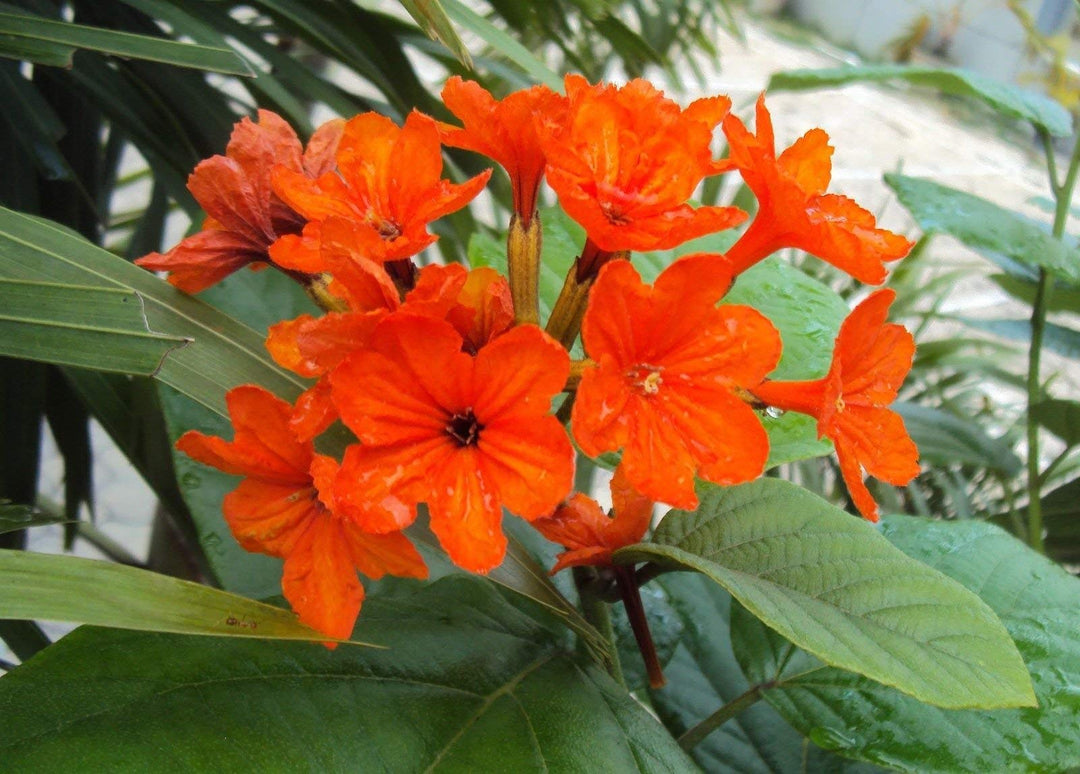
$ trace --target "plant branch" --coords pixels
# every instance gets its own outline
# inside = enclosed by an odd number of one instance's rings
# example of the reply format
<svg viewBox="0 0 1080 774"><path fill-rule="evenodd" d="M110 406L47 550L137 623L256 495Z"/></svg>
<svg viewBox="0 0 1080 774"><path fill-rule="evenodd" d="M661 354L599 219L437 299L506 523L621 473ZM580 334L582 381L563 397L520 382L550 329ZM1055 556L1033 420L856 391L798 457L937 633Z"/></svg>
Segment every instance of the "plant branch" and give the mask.
<svg viewBox="0 0 1080 774"><path fill-rule="evenodd" d="M715 712L680 736L677 741L681 748L688 752L694 748L715 730L734 717L760 700L764 696L764 691L774 686L774 682L770 681L753 686L742 694L721 707Z"/></svg>

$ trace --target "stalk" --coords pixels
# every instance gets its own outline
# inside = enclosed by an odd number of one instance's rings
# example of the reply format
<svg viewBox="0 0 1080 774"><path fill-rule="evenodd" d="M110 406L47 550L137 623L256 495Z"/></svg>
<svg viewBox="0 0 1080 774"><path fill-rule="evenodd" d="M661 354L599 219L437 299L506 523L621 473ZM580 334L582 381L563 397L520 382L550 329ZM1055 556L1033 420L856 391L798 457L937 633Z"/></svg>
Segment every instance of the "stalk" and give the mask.
<svg viewBox="0 0 1080 774"><path fill-rule="evenodd" d="M1033 406L1042 399L1040 374L1042 345L1052 290L1052 278L1044 268L1040 267L1036 292L1031 315L1031 340L1027 380L1027 436L1028 448L1027 471L1028 515L1028 543L1033 548L1044 553L1043 526L1041 502L1041 491L1043 480L1039 467L1039 427L1032 415ZM1056 201L1055 214L1052 233L1056 239L1062 239L1073 192L1080 169L1080 133L1078 133L1064 181L1058 184L1054 152L1048 133L1041 131L1046 156L1051 189Z"/></svg>
<svg viewBox="0 0 1080 774"><path fill-rule="evenodd" d="M699 723L686 731L677 741L681 748L688 752L694 748L710 734L729 720L757 702L763 697L765 690L771 687L772 683L763 683L752 687L742 694L721 707L715 712Z"/></svg>

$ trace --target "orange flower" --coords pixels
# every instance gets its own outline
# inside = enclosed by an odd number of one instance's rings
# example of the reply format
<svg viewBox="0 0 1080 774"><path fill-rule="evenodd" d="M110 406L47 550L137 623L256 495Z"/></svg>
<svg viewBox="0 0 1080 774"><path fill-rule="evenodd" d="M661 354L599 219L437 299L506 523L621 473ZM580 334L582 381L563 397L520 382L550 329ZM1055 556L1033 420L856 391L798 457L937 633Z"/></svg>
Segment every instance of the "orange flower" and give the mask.
<svg viewBox="0 0 1080 774"><path fill-rule="evenodd" d="M464 206L482 190L490 175L490 169L458 186L441 178L443 164L437 124L429 117L414 111L401 128L385 117L370 111L347 121L336 155L338 172L329 172L313 180L287 167L275 168L272 180L275 193L310 221L302 236L311 246L319 242L322 222L331 217L343 218L351 229L347 235L355 252L379 262L410 258L438 239L426 229L430 222ZM300 237L292 237L285 242L294 250Z"/></svg>
<svg viewBox="0 0 1080 774"><path fill-rule="evenodd" d="M879 520L878 508L863 481L862 470L875 477L895 485L905 485L919 473L918 450L909 436L899 415L886 407L895 400L899 388L911 367L915 345L912 335L900 325L886 323L888 309L895 296L895 291L886 289L875 292L856 307L843 323L836 341L832 364L828 374L820 380L793 382L766 381L751 390L757 398L775 407L817 417L819 437L829 437L834 443L843 478L860 513L872 522Z"/></svg>
<svg viewBox="0 0 1080 774"><path fill-rule="evenodd" d="M330 121L317 130L304 151L295 132L281 117L269 111L259 110L257 124L245 117L234 128L224 156L215 156L200 163L188 179L188 188L209 216L202 231L185 239L166 254L152 253L135 261L138 265L151 270L169 271L169 283L190 294L204 290L245 265L269 262L268 248L280 235L300 233L305 220L282 202L271 190L270 177L272 168L280 165L300 177L317 177L332 168L335 150L344 126L341 120Z"/></svg>
<svg viewBox="0 0 1080 774"><path fill-rule="evenodd" d="M484 573L501 563L507 543L500 526L503 506L529 520L549 514L572 487L573 450L563 427L549 412L551 400L563 387L570 368L567 352L535 326L517 326L483 346L474 358L464 352L462 336L446 321L402 311L384 318L371 338L370 349L352 354L330 376L333 394L344 421L362 443L349 447L335 485L336 506L365 529L384 531L397 530L415 520L417 502L429 505L432 528L452 560L465 569Z"/></svg>
<svg viewBox="0 0 1080 774"><path fill-rule="evenodd" d="M364 594L356 570L375 580L388 573L398 576L424 578L428 574L422 559L408 539L399 532L372 535L330 510L327 495L338 468L335 460L315 453L311 443L298 442L287 427L292 407L258 386L244 385L229 391L226 398L236 434L232 442L193 431L184 433L176 447L198 461L228 473L245 476L239 487L224 498L223 513L232 533L246 550L284 558L283 593L304 623L333 638L345 639L351 634Z"/></svg>
<svg viewBox="0 0 1080 774"><path fill-rule="evenodd" d="M677 260L659 276L653 288L644 285L629 262L617 261L604 266L592 291L582 327L585 349L598 366L584 371L572 413L573 433L583 451L591 456L623 448L622 466L629 483L647 497L683 508L697 507L693 475L724 485L751 480L762 472L768 453L768 438L755 412L739 396L739 390L755 386L778 364L781 346L779 334L767 319L749 307L733 305L714 306L731 284L726 266L711 255L696 255Z"/></svg>
<svg viewBox="0 0 1080 774"><path fill-rule="evenodd" d="M515 210L526 228L536 210L537 195L544 171L545 157L534 127L536 117L542 115L548 120L558 121L560 114L565 112L566 99L541 84L515 92L498 101L479 84L453 76L447 82L441 94L446 106L464 125L464 129L441 123L440 132L444 144L483 154L499 163L507 172L511 181Z"/></svg>
<svg viewBox="0 0 1080 774"><path fill-rule="evenodd" d="M731 100L723 96L697 100L684 110L643 79L636 79L622 87L591 85L581 76L567 75L565 81L569 104L566 119L542 118L537 127L547 158L546 176L566 212L584 227L590 240L605 252L670 249L692 238L731 227L745 219L745 213L733 207L691 207L686 203L703 177L731 169L727 163L713 160L710 148L712 132L728 112Z"/></svg>
<svg viewBox="0 0 1080 774"><path fill-rule="evenodd" d="M815 255L863 282L879 285L887 277L884 263L900 259L908 253L913 243L901 236L877 227L874 216L846 197L825 193L831 177L831 148L824 130L812 129L776 158L772 122L762 94L757 103L755 136L734 114L724 118L723 128L730 144L731 159L758 200L759 209L751 225L726 255L736 275L781 248L794 247Z"/></svg>
<svg viewBox="0 0 1080 774"><path fill-rule="evenodd" d="M620 466L610 484L613 504L612 515L606 515L595 500L581 493L576 493L550 516L532 522L532 526L549 540L562 545L568 549L559 555L550 574L554 574L567 567L584 565L599 566L610 565L612 554L615 550L640 541L648 528L651 519L653 503L641 495L629 485Z"/></svg>

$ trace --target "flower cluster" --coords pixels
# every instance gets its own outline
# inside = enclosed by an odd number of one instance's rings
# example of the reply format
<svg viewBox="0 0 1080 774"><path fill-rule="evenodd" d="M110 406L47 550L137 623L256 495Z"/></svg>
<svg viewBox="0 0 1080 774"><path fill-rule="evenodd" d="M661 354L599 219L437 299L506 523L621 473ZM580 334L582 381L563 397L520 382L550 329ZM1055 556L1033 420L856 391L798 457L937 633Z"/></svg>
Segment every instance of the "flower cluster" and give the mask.
<svg viewBox="0 0 1080 774"><path fill-rule="evenodd" d="M885 280L885 265L910 249L908 240L877 227L872 215L844 197L828 194L831 149L824 131L815 128L778 156L763 97L757 104L756 135L730 112L730 99L712 96L682 108L642 79L618 87L567 76L564 96L540 85L497 100L477 84L451 77L442 98L462 125L445 124L414 111L401 126L373 112L322 126L304 149L293 131L272 112L238 123L226 152L197 166L188 185L209 216L202 230L169 251L139 259L183 290L197 292L239 268L273 266L299 281L325 312L274 324L266 344L277 364L313 381L293 405L249 384L228 393L234 441L188 432L177 444L187 455L245 479L223 504L225 519L244 548L284 558L283 591L301 619L333 639L349 636L364 594L357 575L425 577L427 568L405 532L426 504L433 533L454 564L482 574L501 564L507 545L501 524L505 508L566 548L555 567L612 564L612 551L644 538L655 501L693 509L696 478L726 485L750 481L763 473L770 445L759 413L768 406L810 414L835 445L842 475L860 512L871 520L878 516L861 471L898 485L918 473L917 454L898 415L888 408L912 362L911 334L885 320L892 292L880 290L856 307L839 332L831 369L821 380L794 382L769 380L782 354L780 333L759 310L722 301L738 274L782 247L798 247L871 284ZM442 145L484 154L502 166L511 181L514 208L507 240L508 277L485 268L416 263L417 255L436 241L430 223L464 206L486 186L491 170L458 184L443 178ZM693 238L737 226L748 216L736 207L692 206L688 200L704 178L737 169L759 200L758 213L728 253L683 255L647 285L634 267L631 252L675 248ZM543 329L537 297L541 231L538 203L545 178L565 211L588 235ZM575 445L586 455L621 454L612 485L613 518L585 493L573 493ZM319 436L339 420L355 438L338 459L314 452ZM717 129L727 137L731 158L718 160L711 149ZM569 352L580 336L587 357L573 360Z"/></svg>

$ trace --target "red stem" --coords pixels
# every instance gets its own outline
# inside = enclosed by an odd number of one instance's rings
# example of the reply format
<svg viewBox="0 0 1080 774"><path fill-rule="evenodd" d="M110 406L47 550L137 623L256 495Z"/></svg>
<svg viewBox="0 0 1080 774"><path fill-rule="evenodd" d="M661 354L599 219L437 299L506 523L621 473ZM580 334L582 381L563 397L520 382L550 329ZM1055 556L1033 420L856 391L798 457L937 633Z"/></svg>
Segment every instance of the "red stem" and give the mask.
<svg viewBox="0 0 1080 774"><path fill-rule="evenodd" d="M637 583L633 566L629 565L621 565L614 568L619 590L630 624L645 664L651 688L658 689L665 686L666 682L651 634Z"/></svg>

